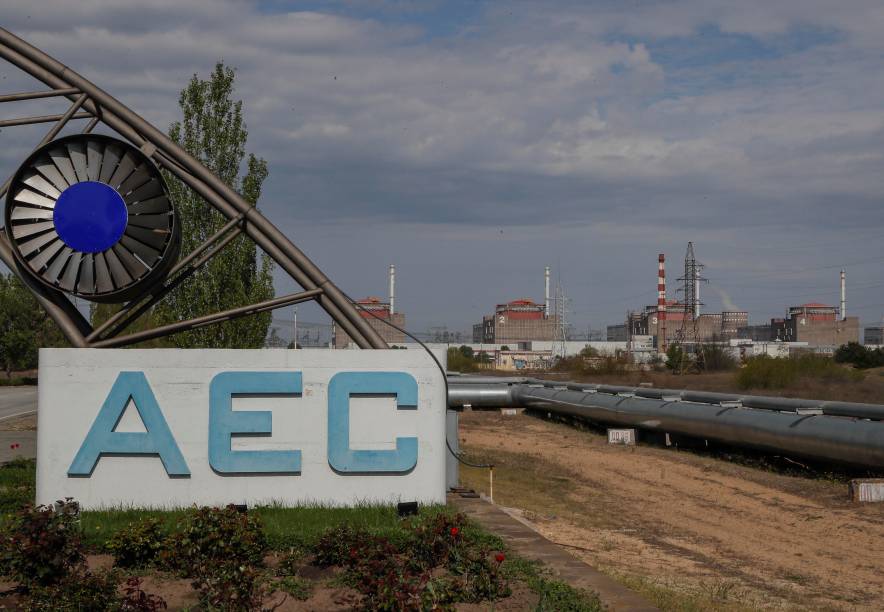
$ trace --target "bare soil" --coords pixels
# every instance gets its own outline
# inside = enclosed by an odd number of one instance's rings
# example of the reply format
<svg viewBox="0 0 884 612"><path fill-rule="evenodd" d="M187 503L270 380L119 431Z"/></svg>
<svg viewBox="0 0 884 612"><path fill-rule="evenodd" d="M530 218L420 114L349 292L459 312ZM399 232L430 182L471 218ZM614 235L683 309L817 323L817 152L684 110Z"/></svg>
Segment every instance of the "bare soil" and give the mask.
<svg viewBox="0 0 884 612"><path fill-rule="evenodd" d="M461 444L470 456L495 462L493 499L581 559L645 594L664 609L693 610L790 609L881 610L884 604L884 504L855 504L849 501L845 482L795 477L667 448L609 446L601 435L526 415L502 416L497 412L466 412L461 415ZM488 471L462 467L461 478L465 484L488 493Z"/></svg>

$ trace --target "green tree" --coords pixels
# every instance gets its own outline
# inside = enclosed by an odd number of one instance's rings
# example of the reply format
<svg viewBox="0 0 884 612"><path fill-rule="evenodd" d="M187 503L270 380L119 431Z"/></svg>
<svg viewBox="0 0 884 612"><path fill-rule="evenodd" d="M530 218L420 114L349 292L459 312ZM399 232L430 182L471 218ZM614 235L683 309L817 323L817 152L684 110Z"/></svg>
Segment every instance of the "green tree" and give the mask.
<svg viewBox="0 0 884 612"><path fill-rule="evenodd" d="M9 380L13 371L31 369L37 366L38 349L42 346L63 346L67 344L61 332L55 324L46 314L28 288L13 274L6 275L0 274L0 365Z"/></svg>
<svg viewBox="0 0 884 612"><path fill-rule="evenodd" d="M266 161L245 150L248 135L242 114L242 102L233 100L235 72L219 61L209 78L204 80L194 75L179 97L183 118L170 127L169 136L208 168L252 205L257 205L268 172ZM274 294L272 282L272 262L266 254L260 254L252 241L243 235L235 239L190 279L186 281L154 309L153 318L157 324L173 322L272 298ZM176 347L257 348L264 346L272 316L268 312L171 336L170 340ZM211 207L198 195L168 172L166 178L182 224L182 253L189 253L226 223L226 219Z"/></svg>
<svg viewBox="0 0 884 612"><path fill-rule="evenodd" d="M675 373L683 373L687 359L687 355L681 346L677 343L673 343L667 348L666 355L667 358L665 366Z"/></svg>

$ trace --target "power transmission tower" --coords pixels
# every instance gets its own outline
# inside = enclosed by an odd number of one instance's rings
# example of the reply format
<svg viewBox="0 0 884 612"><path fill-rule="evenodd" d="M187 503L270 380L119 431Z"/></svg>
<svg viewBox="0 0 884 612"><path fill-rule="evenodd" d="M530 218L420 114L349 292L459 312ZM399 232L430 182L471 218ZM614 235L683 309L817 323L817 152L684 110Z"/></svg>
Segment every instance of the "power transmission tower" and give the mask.
<svg viewBox="0 0 884 612"><path fill-rule="evenodd" d="M699 353L699 330L698 326L701 306L705 305L700 300L700 283L709 281L701 275L705 265L697 261L694 252L693 243L689 241L684 263L684 275L677 279L683 286L677 291L683 295L683 315L680 327L676 336L676 341L682 348L684 357L681 369L682 373L687 367L685 345L689 344L693 349L695 353Z"/></svg>
<svg viewBox="0 0 884 612"><path fill-rule="evenodd" d="M560 281L556 287L556 291L554 300L556 316L554 341L553 350L553 357L565 358L567 352L567 342L568 338L567 317L569 311L568 304L570 300L566 296Z"/></svg>

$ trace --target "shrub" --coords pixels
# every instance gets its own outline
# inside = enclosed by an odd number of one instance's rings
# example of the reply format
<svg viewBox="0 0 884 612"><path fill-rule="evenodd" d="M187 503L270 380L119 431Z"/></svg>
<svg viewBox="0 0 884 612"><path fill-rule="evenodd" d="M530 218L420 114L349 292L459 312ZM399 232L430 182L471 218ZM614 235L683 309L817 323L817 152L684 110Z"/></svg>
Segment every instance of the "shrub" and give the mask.
<svg viewBox="0 0 884 612"><path fill-rule="evenodd" d="M698 369L702 371L711 372L734 370L738 367L738 360L721 345L714 342L707 344L701 345L698 352L697 363Z"/></svg>
<svg viewBox="0 0 884 612"><path fill-rule="evenodd" d="M84 562L83 548L78 521L79 505L69 498L56 503L56 507L26 505L13 515L4 535L3 550L3 565L9 575L27 589L37 585L52 585L67 576Z"/></svg>
<svg viewBox="0 0 884 612"><path fill-rule="evenodd" d="M53 584L36 586L31 589L25 607L28 612L101 612L118 609L117 577L111 572L94 573L82 569L65 575Z"/></svg>
<svg viewBox="0 0 884 612"><path fill-rule="evenodd" d="M254 514L242 513L232 506L224 508L205 507L192 510L185 515L181 529L166 539L166 544L160 555L160 562L168 568L181 572L188 577L198 577L212 571L212 566L223 562L238 565L262 565L267 543L260 519Z"/></svg>
<svg viewBox="0 0 884 612"><path fill-rule="evenodd" d="M222 612L249 612L261 608L262 601L267 593L262 573L252 566L241 564L233 560L216 560L203 566L200 573L195 577L192 583L193 588L198 591L201 605L207 609Z"/></svg>
<svg viewBox="0 0 884 612"><path fill-rule="evenodd" d="M119 607L120 612L156 612L167 609L167 604L161 597L152 594L148 594L141 589L141 578L133 576L127 579L123 597Z"/></svg>
<svg viewBox="0 0 884 612"><path fill-rule="evenodd" d="M863 376L860 372L852 371L838 365L831 359L824 356L809 353L786 358L772 358L768 356L758 356L747 359L745 365L736 375L736 384L743 389L759 388L766 389L777 389L793 387L808 379L826 382L844 382L861 380Z"/></svg>
<svg viewBox="0 0 884 612"><path fill-rule="evenodd" d="M486 600L493 600L509 595L510 591L505 578L500 571L500 563L490 559L490 551L479 547L465 547L455 549L449 564L450 571L461 578L463 582L462 593L462 601L477 603Z"/></svg>
<svg viewBox="0 0 884 612"><path fill-rule="evenodd" d="M315 563L321 567L336 565L347 565L353 559L355 550L361 552L374 542L372 536L363 529L352 527L346 523L328 530L321 535L314 548Z"/></svg>
<svg viewBox="0 0 884 612"><path fill-rule="evenodd" d="M159 520L155 518L146 518L130 524L116 533L107 544L108 551L114 556L116 566L126 568L138 568L147 566L154 563L164 546L164 539Z"/></svg>
<svg viewBox="0 0 884 612"><path fill-rule="evenodd" d="M884 366L884 351L880 348L872 349L854 342L838 347L834 355L834 361L840 363L847 363L851 364L858 369L866 369Z"/></svg>
<svg viewBox="0 0 884 612"><path fill-rule="evenodd" d="M462 514L451 515L446 513L440 513L433 515L421 517L412 522L410 526L409 561L415 563L424 568L432 568L447 563L452 554L452 550L462 542L464 526L467 518Z"/></svg>
<svg viewBox="0 0 884 612"><path fill-rule="evenodd" d="M304 601L310 598L312 592L313 586L312 582L299 576L286 576L278 582L278 588L297 600Z"/></svg>

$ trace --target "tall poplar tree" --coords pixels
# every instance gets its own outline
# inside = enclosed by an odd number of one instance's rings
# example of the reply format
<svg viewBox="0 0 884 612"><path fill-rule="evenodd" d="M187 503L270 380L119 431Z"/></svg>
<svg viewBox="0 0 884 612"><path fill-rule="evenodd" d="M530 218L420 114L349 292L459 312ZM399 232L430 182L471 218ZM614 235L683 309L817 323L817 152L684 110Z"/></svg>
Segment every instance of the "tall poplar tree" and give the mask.
<svg viewBox="0 0 884 612"><path fill-rule="evenodd" d="M209 78L204 80L194 75L179 97L183 118L171 125L168 135L252 205L256 206L268 173L266 161L245 150L248 133L242 115L242 100L233 100L235 72L219 61ZM156 324L173 322L272 298L274 294L272 282L272 262L267 255L259 252L251 240L241 234L155 308L152 317ZM173 345L182 348L259 348L264 346L272 315L268 312L178 334L168 339ZM181 222L182 256L190 252L224 225L228 220L172 174L165 174Z"/></svg>

